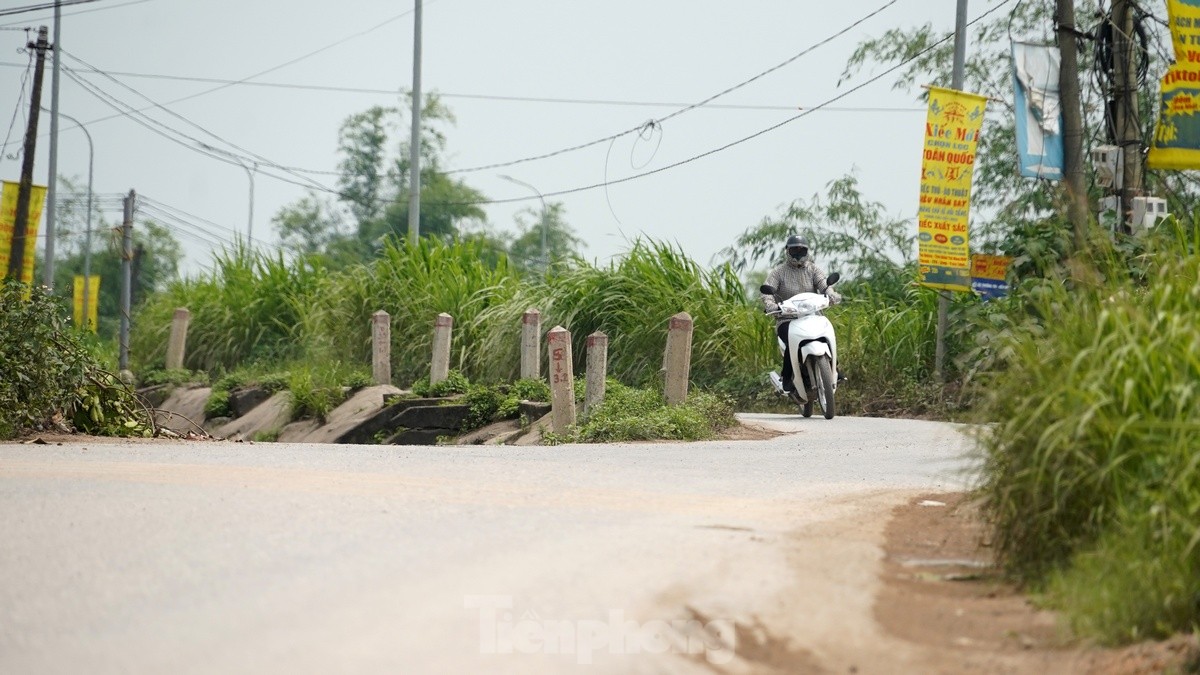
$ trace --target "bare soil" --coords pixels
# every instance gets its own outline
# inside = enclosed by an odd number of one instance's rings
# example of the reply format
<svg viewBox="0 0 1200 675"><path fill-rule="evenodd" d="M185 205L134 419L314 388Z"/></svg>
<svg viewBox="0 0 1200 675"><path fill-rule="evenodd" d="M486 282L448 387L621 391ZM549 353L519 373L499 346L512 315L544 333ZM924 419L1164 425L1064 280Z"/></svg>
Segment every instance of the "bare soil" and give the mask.
<svg viewBox="0 0 1200 675"><path fill-rule="evenodd" d="M1059 614L1038 607L1000 573L988 542L987 529L977 506L963 494L921 496L895 509L885 532L885 557L882 568L883 589L876 601L875 618L891 634L927 650L941 673L1094 673L1104 675L1136 675L1167 672L1188 673L1200 668L1200 648L1195 635L1183 635L1161 642L1147 642L1117 649L1092 646L1072 635Z"/></svg>

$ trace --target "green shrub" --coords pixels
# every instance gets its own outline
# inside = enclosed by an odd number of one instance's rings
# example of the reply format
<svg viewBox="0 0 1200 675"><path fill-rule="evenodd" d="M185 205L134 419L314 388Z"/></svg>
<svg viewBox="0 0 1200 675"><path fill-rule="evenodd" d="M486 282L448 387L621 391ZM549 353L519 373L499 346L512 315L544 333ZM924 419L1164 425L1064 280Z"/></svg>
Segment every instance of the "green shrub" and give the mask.
<svg viewBox="0 0 1200 675"><path fill-rule="evenodd" d="M205 404L204 411L205 419L213 419L221 417L231 417L233 414L230 401L230 395L228 390L214 388L211 392Z"/></svg>
<svg viewBox="0 0 1200 675"><path fill-rule="evenodd" d="M1200 624L1200 500L1200 322L1200 257L1193 252L1200 235L1176 227L1148 237L1140 272L1131 275L1129 262L1114 251L1101 252L1092 275L1077 275L1082 281L1023 284L1011 315L997 324L977 378L983 391L982 420L996 423L980 440L987 457L982 488L996 530L995 547L1010 571L1035 585L1056 577L1053 589L1077 625L1097 631L1102 639L1119 641L1186 630Z"/></svg>
<svg viewBox="0 0 1200 675"><path fill-rule="evenodd" d="M55 418L88 433L107 435L148 435L154 423L127 386L99 366L86 344L84 335L70 327L65 308L42 287L31 288L7 279L0 287L0 438L11 438L25 430L46 428Z"/></svg>
<svg viewBox="0 0 1200 675"><path fill-rule="evenodd" d="M606 384L605 400L579 425L566 434L544 434L544 440L550 444L658 440L705 440L713 438L720 432L737 424L729 398L703 392L692 393L683 405L667 406L661 393L654 390L630 388L610 379Z"/></svg>
<svg viewBox="0 0 1200 675"><path fill-rule="evenodd" d="M467 393L470 388L470 383L464 374L456 370L452 370L447 374L447 378L431 386L428 376L413 383L410 390L419 397L445 397Z"/></svg>
<svg viewBox="0 0 1200 675"><path fill-rule="evenodd" d="M193 371L185 369L159 369L144 372L139 379L142 386L153 386L165 384L177 385L194 383L205 384L209 382L208 374L202 371Z"/></svg>

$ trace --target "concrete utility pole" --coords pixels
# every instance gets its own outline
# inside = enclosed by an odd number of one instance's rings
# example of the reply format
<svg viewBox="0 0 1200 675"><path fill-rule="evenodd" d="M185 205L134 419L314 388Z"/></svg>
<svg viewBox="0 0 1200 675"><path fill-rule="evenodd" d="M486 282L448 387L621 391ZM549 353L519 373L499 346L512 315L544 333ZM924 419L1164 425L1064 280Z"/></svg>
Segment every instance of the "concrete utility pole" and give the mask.
<svg viewBox="0 0 1200 675"><path fill-rule="evenodd" d="M8 277L20 281L22 277L27 240L29 207L31 203L36 144L44 70L45 53L49 47L47 26L39 27L37 42L26 45L36 50L36 61L31 93L31 105L23 150L23 159L18 194L8 269Z"/></svg>
<svg viewBox="0 0 1200 675"><path fill-rule="evenodd" d="M1119 193L1118 230L1128 234L1131 230L1129 224L1133 198L1141 194L1142 156L1137 75L1137 60L1134 42L1134 4L1128 0L1113 0L1112 11L1113 106L1115 141L1119 148L1123 163L1122 183Z"/></svg>
<svg viewBox="0 0 1200 675"><path fill-rule="evenodd" d="M414 23L414 48L412 106L412 123L410 141L410 191L408 221L409 243L415 247L419 239L420 193L420 150L421 98L421 60L422 0L415 0Z"/></svg>
<svg viewBox="0 0 1200 675"><path fill-rule="evenodd" d="M951 89L961 91L964 85L965 60L967 33L967 0L957 0L955 37L953 55L952 80ZM935 378L944 382L945 347L948 319L949 293L943 290L939 291L935 354Z"/></svg>
<svg viewBox="0 0 1200 675"><path fill-rule="evenodd" d="M136 194L134 190L130 190L124 201L124 213L122 229L122 271L119 344L119 370L123 372L128 370L129 364L129 345L132 287L132 264L133 260L132 233Z"/></svg>
<svg viewBox="0 0 1200 675"><path fill-rule="evenodd" d="M43 283L47 288L53 288L54 284L56 224L57 188L57 167L59 120L60 47L61 41L61 0L55 0L51 95L51 121L48 172L45 233L46 237Z"/></svg>
<svg viewBox="0 0 1200 675"><path fill-rule="evenodd" d="M1083 123L1081 109L1075 19L1073 0L1057 0L1056 23L1061 62L1059 76L1060 98L1063 119L1064 163L1064 183L1067 199L1068 218L1073 225L1075 250L1082 251L1086 245L1089 216L1089 208L1083 160Z"/></svg>

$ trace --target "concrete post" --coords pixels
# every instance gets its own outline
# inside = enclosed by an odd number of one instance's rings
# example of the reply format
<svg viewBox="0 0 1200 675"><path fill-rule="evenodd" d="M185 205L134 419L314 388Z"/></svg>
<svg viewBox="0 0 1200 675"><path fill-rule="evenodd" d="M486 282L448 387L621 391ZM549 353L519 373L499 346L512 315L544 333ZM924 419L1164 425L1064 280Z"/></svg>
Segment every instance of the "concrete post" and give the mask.
<svg viewBox="0 0 1200 675"><path fill-rule="evenodd" d="M430 385L446 380L448 376L451 350L451 342L453 319L448 313L440 313L437 317L434 325L433 354L430 375Z"/></svg>
<svg viewBox="0 0 1200 675"><path fill-rule="evenodd" d="M521 379L540 379L540 330L541 320L540 313L537 309L531 308L524 313L522 321L520 375Z"/></svg>
<svg viewBox="0 0 1200 675"><path fill-rule="evenodd" d="M390 316L386 311L380 310L372 314L371 322L372 346L372 365L373 379L376 384L391 384L390 343L391 339L390 332Z"/></svg>
<svg viewBox="0 0 1200 675"><path fill-rule="evenodd" d="M693 320L688 313L682 312L670 317L665 358L665 398L668 405L678 405L686 402L689 377L693 327Z"/></svg>
<svg viewBox="0 0 1200 675"><path fill-rule="evenodd" d="M570 332L560 326L557 326L548 332L548 346L550 357L550 381L552 404L552 425L554 433L565 433L569 427L575 424L576 419L572 353Z"/></svg>
<svg viewBox="0 0 1200 675"><path fill-rule="evenodd" d="M604 401L605 389L607 362L608 339L605 333L597 331L587 337L587 351L586 388L583 413L585 417Z"/></svg>
<svg viewBox="0 0 1200 675"><path fill-rule="evenodd" d="M182 369L184 363L187 335L190 319L190 311L186 308L177 308L174 312L167 350L165 366L168 370Z"/></svg>

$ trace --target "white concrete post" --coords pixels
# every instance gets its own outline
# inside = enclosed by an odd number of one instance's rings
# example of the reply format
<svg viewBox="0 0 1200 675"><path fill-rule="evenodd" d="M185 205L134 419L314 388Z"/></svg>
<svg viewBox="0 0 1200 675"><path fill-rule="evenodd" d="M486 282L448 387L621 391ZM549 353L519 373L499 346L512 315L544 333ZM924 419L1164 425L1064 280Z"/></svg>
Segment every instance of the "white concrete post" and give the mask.
<svg viewBox="0 0 1200 675"><path fill-rule="evenodd" d="M605 394L608 340L606 333L597 331L587 337L587 354L586 387L583 413L585 417L604 401Z"/></svg>
<svg viewBox="0 0 1200 675"><path fill-rule="evenodd" d="M174 312L167 350L165 365L168 370L182 369L184 363L187 335L190 319L190 311L186 308L177 308Z"/></svg>
<svg viewBox="0 0 1200 675"><path fill-rule="evenodd" d="M372 368L374 383L379 384L391 384L390 343L391 339L390 330L390 316L386 311L380 310L372 314L371 321L372 347Z"/></svg>
<svg viewBox="0 0 1200 675"><path fill-rule="evenodd" d="M560 326L557 326L548 332L548 347L550 358L550 381L552 405L552 430L557 433L565 433L569 427L576 423L572 352L570 332Z"/></svg>
<svg viewBox="0 0 1200 675"><path fill-rule="evenodd" d="M541 320L540 313L537 309L531 308L523 314L522 322L520 375L521 379L540 379L540 332Z"/></svg>
<svg viewBox="0 0 1200 675"><path fill-rule="evenodd" d="M690 363L693 327L693 320L688 313L682 312L670 317L665 358L665 398L668 405L678 405L686 402L690 370Z"/></svg>
<svg viewBox="0 0 1200 675"><path fill-rule="evenodd" d="M453 319L448 313L440 313L437 317L434 325L433 354L430 375L430 385L435 384L448 379Z"/></svg>

